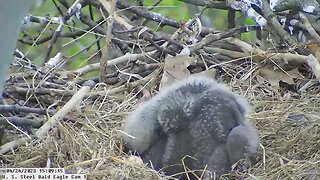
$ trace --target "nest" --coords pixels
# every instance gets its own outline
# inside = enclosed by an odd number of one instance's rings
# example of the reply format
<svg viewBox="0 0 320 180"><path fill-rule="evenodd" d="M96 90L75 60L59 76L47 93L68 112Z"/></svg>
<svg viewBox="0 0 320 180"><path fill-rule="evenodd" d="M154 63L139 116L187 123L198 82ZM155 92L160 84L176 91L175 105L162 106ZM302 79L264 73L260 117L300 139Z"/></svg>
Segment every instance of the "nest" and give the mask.
<svg viewBox="0 0 320 180"><path fill-rule="evenodd" d="M120 138L121 129L124 119L133 109L138 100L136 92L144 87L142 83L134 89L115 94L108 94L108 90L101 96L96 95L102 87L96 85L88 95L75 110L68 113L68 120L59 122L47 135L22 145L1 156L2 167L57 167L63 167L68 173L86 173L90 179L167 179L170 178L154 170L149 166L143 163L139 157L132 156L123 152L123 146ZM261 155L257 164L242 172L232 171L228 177L258 179L319 179L319 138L319 97L308 93L300 97L292 95L285 99L265 92L267 85L261 85L253 91L253 86L232 78L228 85L232 89L247 98L252 105L252 111L247 118L258 129L261 140ZM17 131L13 129L10 133ZM116 86L112 88L120 88Z"/></svg>
<svg viewBox="0 0 320 180"><path fill-rule="evenodd" d="M165 23L175 22L172 26L178 29L175 37L158 34L149 30L131 27L130 31L119 28L117 23L113 28L125 40L117 42L119 47L131 48L132 52L108 61L105 65L108 74L98 83L98 77L83 76L88 73L99 70L100 64L91 64L75 70L66 69L62 64L46 64L36 69L19 59L19 71L12 73L5 89L5 99L9 105L20 104L20 106L10 106L8 117L13 112L18 116L9 120L17 122L21 120L23 124L0 126L6 129L0 150L0 167L60 167L65 169L67 173L82 173L87 175L88 179L168 179L172 178L154 170L150 165L144 164L139 157L124 153L120 136L125 117L149 94L156 94L165 77L175 72L184 72L176 75L183 77L187 75L215 70L212 76L224 82L233 91L246 97L253 108L247 119L258 129L261 140L260 155L256 164L245 170L240 170L236 168L221 178L238 179L320 179L320 134L319 130L320 114L320 99L317 95L318 81L309 80L313 72L318 78L317 68L312 68L312 73L305 65L305 61L316 59L303 53L292 52L288 49L262 50L234 37L257 27L237 27L220 33L209 29L199 32L191 27L186 28L178 22L161 17L155 19ZM196 59L183 63L179 70L175 69L179 63L169 66L164 54L177 55L185 50L184 45L187 38L196 38L200 41L188 49ZM88 26L90 32L101 24L83 17L82 22ZM139 8L130 8L118 3L118 9L128 9L139 16ZM108 32L102 28L98 28L94 31L105 36ZM66 60L58 53L53 62L60 62ZM77 6L71 6L75 10L64 19L69 18L78 12ZM97 1L88 1L98 9L102 7ZM38 43L20 40L28 45ZM305 44L301 44L297 47L306 50ZM125 36L132 33L137 39ZM138 39L140 48L134 46ZM67 33L62 33L61 37L67 37ZM82 0L82 7L88 5ZM164 43L171 42L166 46L162 47ZM80 33L74 33L77 39ZM201 37L189 37L201 34ZM95 80L95 84L87 79ZM193 23L187 22L186 26ZM57 41L52 41L52 46ZM20 127L32 127L25 129Z"/></svg>

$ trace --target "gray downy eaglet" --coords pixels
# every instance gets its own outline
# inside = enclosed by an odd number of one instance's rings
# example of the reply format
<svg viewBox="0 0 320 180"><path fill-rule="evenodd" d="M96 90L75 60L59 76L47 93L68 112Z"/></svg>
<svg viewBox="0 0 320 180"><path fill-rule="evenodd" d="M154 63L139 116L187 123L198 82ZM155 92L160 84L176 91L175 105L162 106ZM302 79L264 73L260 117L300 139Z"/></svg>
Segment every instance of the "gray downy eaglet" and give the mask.
<svg viewBox="0 0 320 180"><path fill-rule="evenodd" d="M245 159L256 153L260 142L257 132L250 123L245 120L244 116L248 111L249 107L245 99L237 95L230 91L224 86L209 78L195 76L185 79L163 90L140 107L133 112L126 120L124 127L124 132L134 137L133 138L123 133L122 137L126 147L139 153L145 163L151 163L156 170L161 170L168 175L172 175L184 171L182 160L185 166L192 170L202 170L207 164L207 170L219 176L230 171L231 165L241 159ZM209 173L205 173L205 179L213 178ZM189 172L189 179L196 179L196 177ZM199 171L195 173L199 176L203 173ZM184 174L179 178L183 179L187 176Z"/></svg>

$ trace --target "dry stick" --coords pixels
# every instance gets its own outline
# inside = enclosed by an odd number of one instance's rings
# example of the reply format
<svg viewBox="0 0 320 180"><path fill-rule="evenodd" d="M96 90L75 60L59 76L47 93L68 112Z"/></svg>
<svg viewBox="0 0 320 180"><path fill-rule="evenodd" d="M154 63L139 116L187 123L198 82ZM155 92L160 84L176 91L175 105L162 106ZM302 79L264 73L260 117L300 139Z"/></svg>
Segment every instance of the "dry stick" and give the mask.
<svg viewBox="0 0 320 180"><path fill-rule="evenodd" d="M312 37L314 39L319 43L320 41L320 37L314 28L313 28L308 19L303 13L299 13L299 15L303 23L304 27Z"/></svg>
<svg viewBox="0 0 320 180"><path fill-rule="evenodd" d="M270 8L269 3L266 1L268 0L263 0L262 3L262 8L263 17L267 20L269 28L269 31L273 31L278 35L280 39L285 41L289 46L293 45L295 42L295 41L282 27L278 21L275 14L273 12Z"/></svg>
<svg viewBox="0 0 320 180"><path fill-rule="evenodd" d="M248 54L264 54L266 53L262 50L257 48L252 47L254 46L237 38L231 37L228 38L225 38L224 41L226 41L231 44L238 46L242 51Z"/></svg>
<svg viewBox="0 0 320 180"><path fill-rule="evenodd" d="M108 95L113 95L126 90L128 89L128 86L132 88L136 87L140 85L143 85L149 82L151 79L156 78L157 78L158 72L154 74L153 74L143 78L143 79L138 80L133 82L128 85L122 85L118 87L110 89L108 92ZM106 94L106 91L96 91L98 92L93 92L87 95L88 96L102 96Z"/></svg>
<svg viewBox="0 0 320 180"><path fill-rule="evenodd" d="M311 53L307 58L307 63L312 70L312 71L318 80L320 81L320 63L317 58L315 58Z"/></svg>
<svg viewBox="0 0 320 180"><path fill-rule="evenodd" d="M185 3L194 5L199 6L204 6L208 8L212 8L226 10L228 9L228 7L225 2L215 1L199 0L178 0L183 2Z"/></svg>
<svg viewBox="0 0 320 180"><path fill-rule="evenodd" d="M16 104L14 105L0 105L0 112L6 112L10 111L15 112L21 112L34 113L42 115L45 115L47 113L45 109L39 108L34 108L30 107L22 106Z"/></svg>
<svg viewBox="0 0 320 180"><path fill-rule="evenodd" d="M70 90L64 90L49 88L51 89L45 88L38 88L36 92L38 94L44 94L44 95L53 93L58 95L65 96L72 96L74 93L74 91ZM15 87L10 87L10 89L5 92L10 93L16 93L24 95L30 91L30 89L29 88ZM127 85L123 85L115 88L111 88L108 92L108 94L115 94L126 90L127 89ZM130 87L135 87L138 85L147 83L145 82L151 79L150 78L149 76L146 77L140 80L130 83L129 84ZM94 96L105 96L106 91L99 91L97 92L89 93L85 95L85 97ZM153 64L147 64L150 66L156 66ZM99 68L95 66L94 66L94 68ZM121 59L116 58L119 60Z"/></svg>
<svg viewBox="0 0 320 180"><path fill-rule="evenodd" d="M153 52L143 52L139 54L135 54L127 53L124 55L114 59L108 61L107 65L106 66L108 67L113 66L118 64L127 62L131 61L135 61L139 59L146 57L144 56L149 56L153 55L156 51L151 51ZM91 71L94 71L99 69L100 65L100 63L95 63L83 67L74 71L73 72L79 76L81 76Z"/></svg>
<svg viewBox="0 0 320 180"><path fill-rule="evenodd" d="M109 56L111 37L114 19L114 16L115 6L117 2L117 0L105 1L107 0L100 0L104 7L108 12L109 13L109 17L107 19L108 26L106 34L106 44L102 52L102 56L100 60L100 75L99 79L100 83L104 83L106 80L106 73L107 61Z"/></svg>
<svg viewBox="0 0 320 180"><path fill-rule="evenodd" d="M204 47L203 48L204 50L209 53L218 53L222 55L228 56L232 58L240 58L242 59L250 57L250 56L255 57L272 57L273 60L283 61L288 63L293 62L300 64L302 64L306 62L308 56L301 55L297 54L287 53L271 53L264 51L260 51L259 49L259 54L255 54L251 55L250 54L237 51L229 50L220 48Z"/></svg>
<svg viewBox="0 0 320 180"><path fill-rule="evenodd" d="M81 102L84 97L90 92L91 87L89 86L83 86L63 107L50 119L39 129L36 131L35 136L31 137L32 138L24 137L5 144L0 147L0 155L2 155L19 146L20 145L27 144L25 143L29 142L35 137L39 138L39 139L44 137L52 127L56 126L61 119L66 116L66 114L70 111Z"/></svg>
<svg viewBox="0 0 320 180"><path fill-rule="evenodd" d="M12 123L13 124L17 126L27 126L37 128L41 127L42 124L44 124L40 121L34 119L26 118L22 118L14 116L15 117L0 117L0 125L5 124L5 125L8 124Z"/></svg>

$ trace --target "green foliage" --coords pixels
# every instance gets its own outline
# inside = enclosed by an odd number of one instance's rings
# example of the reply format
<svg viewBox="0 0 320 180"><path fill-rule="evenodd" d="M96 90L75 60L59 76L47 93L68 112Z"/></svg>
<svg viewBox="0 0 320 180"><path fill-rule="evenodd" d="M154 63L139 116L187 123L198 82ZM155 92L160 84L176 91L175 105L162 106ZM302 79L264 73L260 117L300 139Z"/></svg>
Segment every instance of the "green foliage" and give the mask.
<svg viewBox="0 0 320 180"><path fill-rule="evenodd" d="M30 11L33 14L31 15L39 16L43 16L47 15L54 16L58 15L58 14L57 10L52 1L53 0L45 0L43 1L37 1L32 7Z"/></svg>
<svg viewBox="0 0 320 180"><path fill-rule="evenodd" d="M176 0L163 0L153 11L161 14L167 17L169 17L179 21L185 21L189 19L188 8L186 4L180 1ZM144 2L146 7L152 5L153 2L154 4L154 0L147 0Z"/></svg>
<svg viewBox="0 0 320 180"><path fill-rule="evenodd" d="M184 22L191 18L193 18L195 14L196 8L177 0L164 0L156 7L152 11L175 20ZM59 38L52 51L50 57L54 56L57 52L62 52L63 56L69 57L77 53L82 49L90 45L95 42L96 38L91 32L76 40L69 38ZM223 31L227 28L227 16L228 12L226 10L206 9L202 15L206 16L211 22L210 28ZM52 0L44 0L33 6L30 14L43 17L47 15L50 17L56 17L61 16L54 5ZM34 60L35 63L39 65L43 60L50 41L33 47L19 43L19 47L22 51L27 52L29 57ZM75 69L86 65L95 60L88 60L97 50L96 44L89 49L70 59L67 64L69 69ZM49 25L46 30L45 24L41 26L33 22L32 25L25 29L26 34L30 34L32 38L37 38L41 33L40 39L50 35L59 25ZM63 28L63 32L77 31L88 27L73 16L72 20ZM256 23L251 19L238 13L236 21L238 25L250 25ZM253 33L245 33L241 35L242 40L249 41L252 39ZM147 25L152 29L156 31L159 27L159 23L149 21ZM177 29L166 26L160 30L171 33ZM150 6L156 1L152 0L144 0L144 6L146 7ZM100 12L94 8L95 9L94 16L95 21L101 17ZM89 7L82 8L82 13L89 15ZM66 11L65 7L59 6L64 14ZM71 5L74 1L70 0L69 2ZM145 20L142 17L141 23ZM73 29L75 25L78 29ZM103 47L104 40L101 41ZM65 45L66 43L70 43L69 45ZM23 39L23 36L19 37Z"/></svg>
<svg viewBox="0 0 320 180"><path fill-rule="evenodd" d="M237 26L248 25L254 25L256 24L254 20L239 12L237 12L236 15L236 22ZM256 37L256 32L254 31L252 32L242 33L240 39L247 42L252 42Z"/></svg>
<svg viewBox="0 0 320 180"><path fill-rule="evenodd" d="M218 30L225 30L227 27L227 18L228 12L226 10L212 9L207 9L209 10L205 11L205 15L207 15L211 20L213 24L213 27L210 27Z"/></svg>

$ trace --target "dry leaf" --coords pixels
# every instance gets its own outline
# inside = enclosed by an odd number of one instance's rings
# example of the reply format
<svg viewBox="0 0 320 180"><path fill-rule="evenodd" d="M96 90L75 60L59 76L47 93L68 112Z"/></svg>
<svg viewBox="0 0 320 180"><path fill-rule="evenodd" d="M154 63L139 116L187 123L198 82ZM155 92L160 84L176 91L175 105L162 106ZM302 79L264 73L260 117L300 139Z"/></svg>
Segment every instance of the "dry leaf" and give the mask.
<svg viewBox="0 0 320 180"><path fill-rule="evenodd" d="M261 68L259 71L259 75L265 80L270 83L272 87L276 87L278 90L279 86L279 82L282 81L289 84L294 84L293 77L290 76L281 70L279 69L275 70L271 70L267 68Z"/></svg>
<svg viewBox="0 0 320 180"><path fill-rule="evenodd" d="M141 98L139 99L135 105L135 108L137 108L142 105L142 104L150 99L151 99L152 96L151 95L150 91L146 89L142 89L141 93L143 94Z"/></svg>
<svg viewBox="0 0 320 180"><path fill-rule="evenodd" d="M216 69L213 68L206 70L193 75L198 76L203 76L211 78L214 78L215 77L217 72L216 73Z"/></svg>
<svg viewBox="0 0 320 180"><path fill-rule="evenodd" d="M315 43L307 45L308 48L313 56L317 58L320 58L320 48L318 44Z"/></svg>
<svg viewBox="0 0 320 180"><path fill-rule="evenodd" d="M183 55L179 55L181 56L171 57L168 56L165 60L164 71L161 81L160 86L160 90L162 86L163 87L167 86L171 84L177 80L179 80L187 77L190 76L190 73L188 69L187 68L189 65L195 62L196 62L196 58Z"/></svg>
<svg viewBox="0 0 320 180"><path fill-rule="evenodd" d="M298 70L298 68L295 68L289 71L286 72L293 78L304 78L304 77Z"/></svg>

